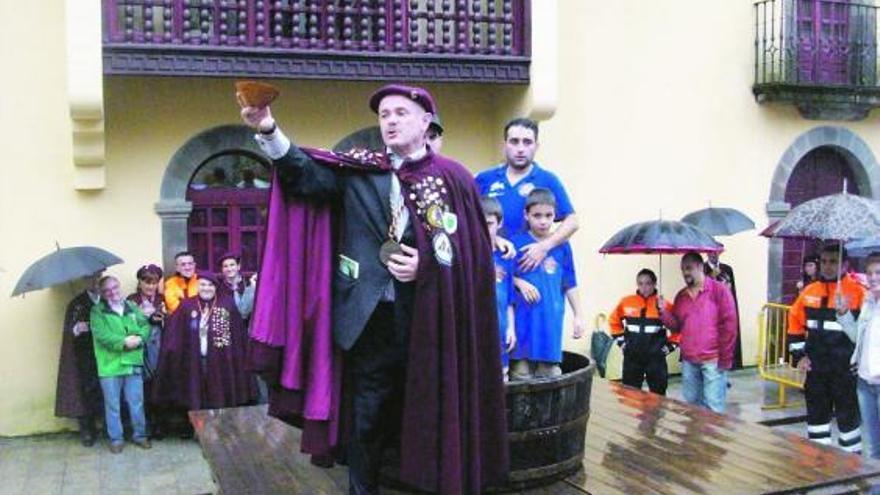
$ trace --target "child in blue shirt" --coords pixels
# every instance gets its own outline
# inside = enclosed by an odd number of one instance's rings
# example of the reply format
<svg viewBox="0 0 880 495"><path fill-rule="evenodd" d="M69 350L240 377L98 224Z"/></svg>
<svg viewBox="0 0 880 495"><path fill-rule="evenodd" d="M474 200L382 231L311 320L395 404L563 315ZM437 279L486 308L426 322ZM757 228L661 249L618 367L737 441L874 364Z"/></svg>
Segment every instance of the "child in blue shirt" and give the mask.
<svg viewBox="0 0 880 495"><path fill-rule="evenodd" d="M513 379L541 378L561 375L563 323L566 299L573 312L573 339L581 338L585 331L585 323L578 293L572 252L570 244L566 242L550 250L545 258L536 269L526 272L517 269L514 283L518 290L515 303L515 327L517 338L517 348L511 353L512 365L511 375ZM537 188L528 193L525 206L525 215L528 231L517 234L510 239L519 251L525 246L550 237L556 213L556 198L549 189Z"/></svg>
<svg viewBox="0 0 880 495"><path fill-rule="evenodd" d="M514 347L516 343L516 336L514 326L515 321L513 304L514 298L514 291L513 280L516 265L514 259L505 259L503 253L498 249L496 241L497 233L502 224L503 218L502 208L497 199L489 197L483 197L481 201L482 208L493 247L493 257L494 261L496 286L495 286L503 371L503 378L506 383L508 379L509 362L508 354Z"/></svg>

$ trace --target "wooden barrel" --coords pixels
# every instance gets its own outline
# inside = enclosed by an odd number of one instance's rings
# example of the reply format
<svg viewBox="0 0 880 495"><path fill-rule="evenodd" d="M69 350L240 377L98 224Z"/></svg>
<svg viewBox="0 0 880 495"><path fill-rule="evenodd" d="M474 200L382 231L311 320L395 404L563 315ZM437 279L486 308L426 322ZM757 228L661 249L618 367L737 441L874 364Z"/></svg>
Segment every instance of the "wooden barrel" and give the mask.
<svg viewBox="0 0 880 495"><path fill-rule="evenodd" d="M590 412L590 397L595 364L585 356L565 351L562 366L563 374L557 377L528 381L509 382L506 387L506 401L511 472L508 484L498 491L520 490L528 487L552 483L580 469L584 452L586 428Z"/></svg>
<svg viewBox="0 0 880 495"><path fill-rule="evenodd" d="M506 383L506 406L510 463L511 470L508 483L501 487L492 487L488 492L509 492L552 483L581 469L585 445L586 426L589 418L591 390L595 364L585 356L564 351L561 376L527 381L514 381ZM383 468L382 483L390 487L407 490L412 490L400 483L398 477L399 453L395 450L387 452Z"/></svg>

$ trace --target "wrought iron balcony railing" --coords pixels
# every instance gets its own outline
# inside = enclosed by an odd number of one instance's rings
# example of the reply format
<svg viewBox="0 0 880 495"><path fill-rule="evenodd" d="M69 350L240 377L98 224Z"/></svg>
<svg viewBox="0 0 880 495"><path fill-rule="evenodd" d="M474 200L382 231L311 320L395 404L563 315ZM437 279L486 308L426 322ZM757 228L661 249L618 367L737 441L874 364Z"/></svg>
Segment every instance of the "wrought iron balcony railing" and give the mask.
<svg viewBox="0 0 880 495"><path fill-rule="evenodd" d="M878 7L849 0L762 0L755 3L755 73L753 90L759 102L776 101L795 103L806 117L855 119L865 117L868 111L880 102L880 87L877 69L877 25ZM836 115L827 115L829 109Z"/></svg>
<svg viewBox="0 0 880 495"><path fill-rule="evenodd" d="M104 0L104 42L105 74L201 75L386 80L406 79L527 83L528 79L530 22L530 0Z"/></svg>

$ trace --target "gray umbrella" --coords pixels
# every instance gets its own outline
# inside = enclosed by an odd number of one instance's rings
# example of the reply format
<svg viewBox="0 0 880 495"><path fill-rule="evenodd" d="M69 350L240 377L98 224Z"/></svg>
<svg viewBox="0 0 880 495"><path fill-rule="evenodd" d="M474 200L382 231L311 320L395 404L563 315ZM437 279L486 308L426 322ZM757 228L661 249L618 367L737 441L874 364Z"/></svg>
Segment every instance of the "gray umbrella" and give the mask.
<svg viewBox="0 0 880 495"><path fill-rule="evenodd" d="M723 236L732 235L755 228L755 224L751 219L741 212L735 209L729 208L711 207L695 211L684 216L680 221L697 226L704 232L713 236Z"/></svg>
<svg viewBox="0 0 880 495"><path fill-rule="evenodd" d="M86 246L59 248L54 252L43 257L35 262L22 274L13 291L12 297L26 293L60 284L91 275L106 268L124 262L121 258L105 250L96 247Z"/></svg>

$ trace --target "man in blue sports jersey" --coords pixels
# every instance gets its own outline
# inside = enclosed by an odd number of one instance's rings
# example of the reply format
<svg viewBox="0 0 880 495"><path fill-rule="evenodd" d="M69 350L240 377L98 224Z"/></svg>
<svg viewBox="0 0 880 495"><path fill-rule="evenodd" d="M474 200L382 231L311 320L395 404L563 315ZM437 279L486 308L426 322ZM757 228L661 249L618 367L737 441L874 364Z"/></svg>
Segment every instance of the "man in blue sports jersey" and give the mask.
<svg viewBox="0 0 880 495"><path fill-rule="evenodd" d="M538 147L538 125L535 121L524 118L517 118L507 123L504 129L504 142L505 162L480 173L475 177L480 195L496 198L501 204L503 210L504 236L510 237L527 230L523 213L527 196L536 188L545 188L550 190L556 198L556 221L561 224L545 239L528 244L522 248L519 263L520 270L526 272L533 270L543 262L550 250L566 242L578 228L578 220L564 187L555 174L542 168L533 160Z"/></svg>

